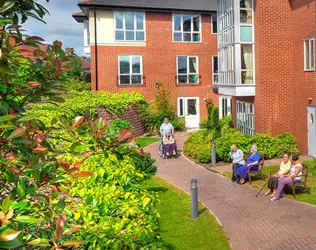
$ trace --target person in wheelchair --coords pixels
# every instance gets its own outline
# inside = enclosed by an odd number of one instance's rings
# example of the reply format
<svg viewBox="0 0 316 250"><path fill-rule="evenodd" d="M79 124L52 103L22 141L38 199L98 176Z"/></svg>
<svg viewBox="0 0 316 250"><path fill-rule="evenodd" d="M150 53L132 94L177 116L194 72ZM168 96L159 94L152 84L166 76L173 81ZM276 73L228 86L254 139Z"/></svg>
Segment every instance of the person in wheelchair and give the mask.
<svg viewBox="0 0 316 250"><path fill-rule="evenodd" d="M165 153L168 157L169 156L171 155L176 156L176 144L174 138L169 131L167 132L166 132L163 138L163 157Z"/></svg>
<svg viewBox="0 0 316 250"><path fill-rule="evenodd" d="M170 123L169 122L168 118L166 117L160 127L161 145L161 151L160 151L162 156L165 157L165 155L173 153L174 150L172 149L174 148L176 152L176 144L174 138L174 128L172 124ZM166 139L165 136L168 132L168 136ZM169 152L170 147L172 150L170 151ZM171 140L173 140L173 144L172 142ZM164 145L166 144L167 146Z"/></svg>
<svg viewBox="0 0 316 250"><path fill-rule="evenodd" d="M164 118L163 124L160 127L160 132L161 138L163 138L166 132L170 132L173 137L174 135L174 128L172 124L170 123L169 122L168 118Z"/></svg>

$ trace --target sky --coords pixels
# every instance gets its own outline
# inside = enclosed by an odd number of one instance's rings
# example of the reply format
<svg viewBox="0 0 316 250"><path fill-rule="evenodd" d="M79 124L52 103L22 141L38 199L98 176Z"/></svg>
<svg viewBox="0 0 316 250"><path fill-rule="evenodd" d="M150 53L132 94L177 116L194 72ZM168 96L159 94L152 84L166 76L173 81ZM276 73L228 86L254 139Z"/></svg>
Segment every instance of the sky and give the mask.
<svg viewBox="0 0 316 250"><path fill-rule="evenodd" d="M44 43L51 43L56 40L63 42L63 46L66 47L74 48L77 55L84 56L84 51L83 24L78 23L73 19L72 14L81 11L77 5L79 0L52 0L48 3L44 0L38 0L38 2L44 6L50 13L50 15L46 15L44 19L46 23L46 25L32 18L30 18L23 26L24 29L26 29L29 35L34 35L42 37L45 41Z"/></svg>

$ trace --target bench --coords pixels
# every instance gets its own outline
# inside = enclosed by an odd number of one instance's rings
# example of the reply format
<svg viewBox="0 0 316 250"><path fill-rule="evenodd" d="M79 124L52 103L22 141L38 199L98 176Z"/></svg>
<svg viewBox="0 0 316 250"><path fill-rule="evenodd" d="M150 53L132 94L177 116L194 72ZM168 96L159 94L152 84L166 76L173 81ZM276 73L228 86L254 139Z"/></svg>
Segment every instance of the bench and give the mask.
<svg viewBox="0 0 316 250"><path fill-rule="evenodd" d="M303 186L306 192L306 193L310 194L310 189L307 188L308 169L308 166L306 164L302 164L302 171L301 180L299 181L294 181L294 179L292 179L292 183L289 185L291 186L294 198L296 199L296 195L295 188L298 186Z"/></svg>
<svg viewBox="0 0 316 250"><path fill-rule="evenodd" d="M265 177L262 172L262 171L264 164L264 155L260 154L259 167L257 170L251 170L250 166L249 168L248 166L248 174L249 184L253 183L252 182L251 178L251 174L260 174L261 177L264 181Z"/></svg>

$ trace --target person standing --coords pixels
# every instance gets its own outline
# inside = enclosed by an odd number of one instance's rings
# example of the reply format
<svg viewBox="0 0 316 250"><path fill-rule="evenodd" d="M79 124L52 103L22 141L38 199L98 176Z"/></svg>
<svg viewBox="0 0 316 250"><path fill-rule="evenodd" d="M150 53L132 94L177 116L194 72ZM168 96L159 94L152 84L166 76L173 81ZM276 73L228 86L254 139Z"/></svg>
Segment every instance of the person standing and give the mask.
<svg viewBox="0 0 316 250"><path fill-rule="evenodd" d="M169 122L168 118L164 118L164 120L161 126L160 127L160 134L162 138L163 138L166 132L170 132L173 137L174 135L174 128L172 124L170 123Z"/></svg>
<svg viewBox="0 0 316 250"><path fill-rule="evenodd" d="M242 150L238 149L236 145L232 145L231 147L231 151L230 156L232 160L232 169L233 171L232 178L231 180L238 183L239 181L237 174L239 167L244 166L245 164L244 155Z"/></svg>

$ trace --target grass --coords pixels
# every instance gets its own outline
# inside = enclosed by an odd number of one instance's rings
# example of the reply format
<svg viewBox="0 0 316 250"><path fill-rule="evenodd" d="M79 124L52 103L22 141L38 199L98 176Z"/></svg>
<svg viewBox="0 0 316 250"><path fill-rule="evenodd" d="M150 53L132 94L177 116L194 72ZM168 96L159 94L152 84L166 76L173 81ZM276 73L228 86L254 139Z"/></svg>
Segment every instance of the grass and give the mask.
<svg viewBox="0 0 316 250"><path fill-rule="evenodd" d="M138 146L143 148L147 146L160 140L160 138L149 138L151 137L145 138L145 137L143 138L137 138L136 143Z"/></svg>
<svg viewBox="0 0 316 250"><path fill-rule="evenodd" d="M308 176L307 183L308 188L310 188L310 194L306 193L303 187L297 187L296 190L296 200L314 205L316 205L316 167L315 162L311 160L303 162L309 166L309 172ZM268 179L264 180L261 179L260 176L253 175L252 178L252 182L250 185L254 187L259 188L261 189ZM264 167L263 170L264 175L267 177L269 176L269 172L273 170L278 170L280 166L273 166L269 167ZM221 174L227 178L231 178L232 173L225 172ZM287 192L289 195L286 196L287 198L294 199L291 192L293 190L289 189ZM266 191L267 189L267 185L265 189ZM265 192L264 190L261 192Z"/></svg>
<svg viewBox="0 0 316 250"><path fill-rule="evenodd" d="M201 250L226 250L230 249L230 246L226 236L221 226L217 222L216 220L205 207L200 204L199 207L200 215L198 219L192 219L190 216L190 196L159 178L154 177L146 181L150 191L155 191L159 193L159 203L156 207L161 217L162 239L165 244L167 249L174 250L198 249Z"/></svg>

